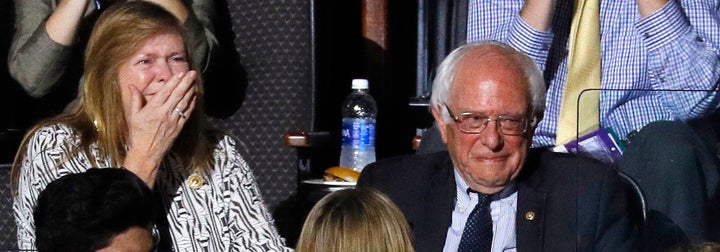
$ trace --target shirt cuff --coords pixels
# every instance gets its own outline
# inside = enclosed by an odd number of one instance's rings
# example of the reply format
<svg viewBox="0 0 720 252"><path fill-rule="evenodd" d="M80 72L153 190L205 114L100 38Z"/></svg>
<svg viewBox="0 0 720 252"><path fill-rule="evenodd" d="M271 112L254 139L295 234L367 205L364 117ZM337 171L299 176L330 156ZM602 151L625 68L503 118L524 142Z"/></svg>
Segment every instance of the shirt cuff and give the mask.
<svg viewBox="0 0 720 252"><path fill-rule="evenodd" d="M549 52L554 35L552 32L548 32L538 31L528 24L518 15L512 22L511 24L508 42L510 45L520 51L525 53L537 62L544 62Z"/></svg>
<svg viewBox="0 0 720 252"><path fill-rule="evenodd" d="M640 20L635 26L638 31L641 35L649 51L657 50L659 48L671 42L691 30L689 21L685 18L681 7L674 1L669 1L664 7L644 19Z"/></svg>

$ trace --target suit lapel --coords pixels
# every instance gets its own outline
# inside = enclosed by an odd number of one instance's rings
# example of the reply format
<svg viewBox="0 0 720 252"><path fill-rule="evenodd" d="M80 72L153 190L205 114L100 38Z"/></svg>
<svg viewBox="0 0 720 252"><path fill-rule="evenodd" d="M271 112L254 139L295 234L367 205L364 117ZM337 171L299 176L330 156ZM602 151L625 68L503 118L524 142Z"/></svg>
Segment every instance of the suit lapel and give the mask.
<svg viewBox="0 0 720 252"><path fill-rule="evenodd" d="M452 220L452 210L453 212L456 197L455 188L456 187L453 172L453 165L448 155L446 159L439 163L440 167L434 173L430 181L429 190L426 195L424 205L427 206L424 213L424 226L419 229L426 232L415 237L417 239L426 239L428 247L419 249L421 251L442 251L446 237L447 232Z"/></svg>
<svg viewBox="0 0 720 252"><path fill-rule="evenodd" d="M516 221L517 251L542 251L543 240L544 236L546 193L537 190L524 183L520 183L518 190L518 200Z"/></svg>

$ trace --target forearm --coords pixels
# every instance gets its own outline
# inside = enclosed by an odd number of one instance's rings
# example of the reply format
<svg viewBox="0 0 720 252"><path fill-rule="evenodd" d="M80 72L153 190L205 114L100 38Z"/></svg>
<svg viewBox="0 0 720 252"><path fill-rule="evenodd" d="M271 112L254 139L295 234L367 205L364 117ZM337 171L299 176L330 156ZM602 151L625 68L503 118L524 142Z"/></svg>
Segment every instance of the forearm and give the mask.
<svg viewBox="0 0 720 252"><path fill-rule="evenodd" d="M39 97L47 94L64 73L71 56L71 47L62 45L52 40L47 32L45 22L53 10L49 0L25 0L23 1L15 1L15 32L8 57L8 69L11 76L19 82L30 96Z"/></svg>
<svg viewBox="0 0 720 252"><path fill-rule="evenodd" d="M547 32L549 31L551 27L556 5L556 0L527 0L525 4L520 12L520 17L529 25L538 31Z"/></svg>
<svg viewBox="0 0 720 252"><path fill-rule="evenodd" d="M537 63L541 70L544 70L553 38L551 24L555 9L555 0L529 0L523 5L516 5L503 1L491 1L471 0L468 18L468 41L495 40L504 42L529 56Z"/></svg>
<svg viewBox="0 0 720 252"><path fill-rule="evenodd" d="M552 43L553 35L551 32L552 28L552 22L556 8L556 0L527 0L519 14L520 18L511 24L510 35L508 42L513 47L531 57L540 68L543 72L548 58L550 45Z"/></svg>
<svg viewBox="0 0 720 252"><path fill-rule="evenodd" d="M72 55L72 48L55 43L48 35L43 25L34 33L24 38L25 43L21 44L19 40L13 45L13 49L10 53L8 63L8 70L11 75L23 88L30 96L37 97L41 97L47 94L62 77L66 71Z"/></svg>
<svg viewBox="0 0 720 252"><path fill-rule="evenodd" d="M154 155L150 154L153 152L138 151L134 151L131 149L127 154L123 162L123 167L128 170L132 172L145 182L150 188L153 188L157 176L157 172L163 157L163 156Z"/></svg>
<svg viewBox="0 0 720 252"><path fill-rule="evenodd" d="M76 40L79 27L89 2L89 0L62 0L58 5L57 9L54 10L47 20L45 24L48 34L52 40L59 44L66 46L72 45Z"/></svg>

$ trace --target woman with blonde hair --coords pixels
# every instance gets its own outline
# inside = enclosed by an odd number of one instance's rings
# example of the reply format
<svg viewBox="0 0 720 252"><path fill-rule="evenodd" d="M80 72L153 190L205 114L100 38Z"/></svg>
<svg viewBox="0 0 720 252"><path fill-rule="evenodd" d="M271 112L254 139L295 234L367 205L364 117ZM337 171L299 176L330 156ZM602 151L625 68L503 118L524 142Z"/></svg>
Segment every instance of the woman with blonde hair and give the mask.
<svg viewBox="0 0 720 252"><path fill-rule="evenodd" d="M319 201L311 210L304 224L296 249L299 252L313 251L318 252L352 251L373 252L377 251L408 252L414 251L412 245L409 227L402 213L387 196L377 190L366 188L360 189L347 189L331 193Z"/></svg>
<svg viewBox="0 0 720 252"><path fill-rule="evenodd" d="M128 1L114 4L99 17L89 40L85 56L82 99L66 112L40 123L28 132L16 156L12 172L13 184L17 186L14 203L19 249L35 249L35 230L32 213L37 201L37 196L50 182L68 174L81 173L91 168L123 167L138 176L159 195L157 208L146 210L158 213L156 229L160 235L160 250L193 251L277 251L286 249L263 202L250 169L239 153L236 139L208 129L201 109L202 81L187 49L187 41L184 29L178 19L162 7L146 1Z"/></svg>

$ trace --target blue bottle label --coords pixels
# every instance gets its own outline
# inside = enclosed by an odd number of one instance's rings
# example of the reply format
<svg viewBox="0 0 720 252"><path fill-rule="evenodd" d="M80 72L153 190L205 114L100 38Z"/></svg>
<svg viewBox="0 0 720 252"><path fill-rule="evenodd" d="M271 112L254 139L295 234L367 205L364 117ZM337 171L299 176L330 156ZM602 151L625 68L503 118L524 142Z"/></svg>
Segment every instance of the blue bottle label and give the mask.
<svg viewBox="0 0 720 252"><path fill-rule="evenodd" d="M356 148L360 148L364 149L375 146L375 129L376 123L375 119L363 118L344 118L342 128L342 144L345 145L350 145L350 144Z"/></svg>

